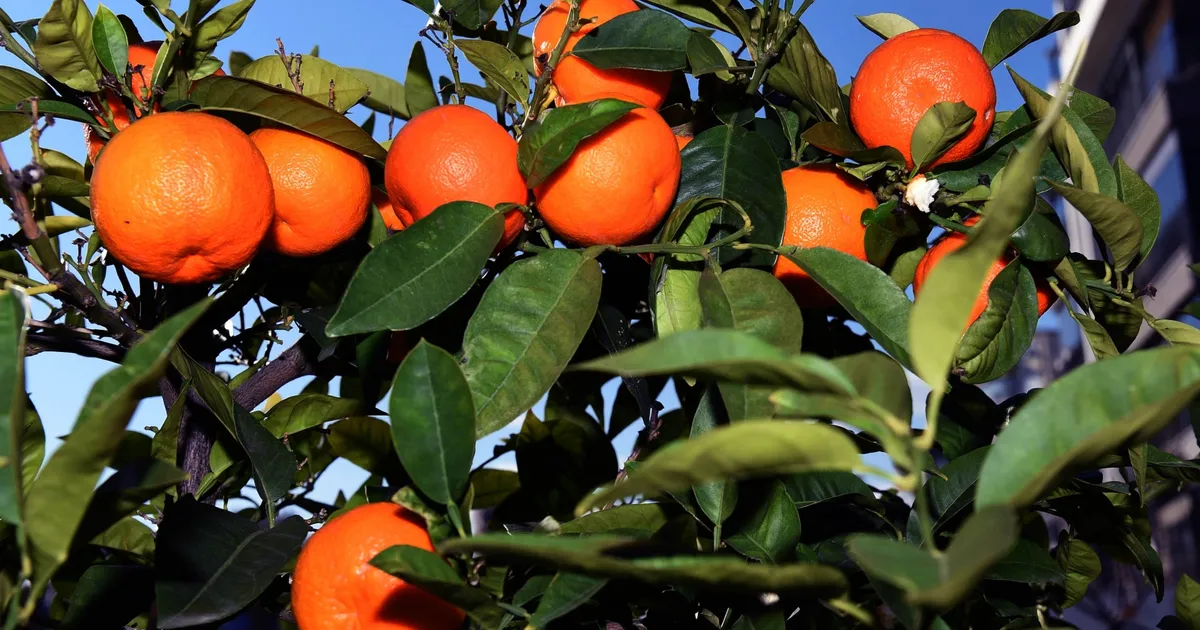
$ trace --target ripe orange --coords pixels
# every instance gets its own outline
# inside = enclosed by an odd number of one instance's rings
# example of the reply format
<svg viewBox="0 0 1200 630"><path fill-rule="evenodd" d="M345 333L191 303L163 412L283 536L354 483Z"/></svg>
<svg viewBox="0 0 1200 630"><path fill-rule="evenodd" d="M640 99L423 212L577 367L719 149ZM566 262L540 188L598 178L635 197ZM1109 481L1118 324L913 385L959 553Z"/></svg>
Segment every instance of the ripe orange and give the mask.
<svg viewBox="0 0 1200 630"><path fill-rule="evenodd" d="M580 58L567 55L582 38L598 26L620 15L638 10L634 0L582 0L580 7L580 20L593 19L569 36L564 53L554 71L552 82L558 92L558 105L580 103L598 99L602 95L629 101L656 110L665 102L671 83L671 73L632 69L598 69ZM566 0L555 0L546 9L535 26L533 37L535 65L539 75L567 25L570 5Z"/></svg>
<svg viewBox="0 0 1200 630"><path fill-rule="evenodd" d="M866 230L861 221L862 211L875 208L878 203L873 193L861 182L833 166L819 165L797 167L784 171L782 175L787 201L787 213L782 244L788 246L832 248L865 261L867 257L864 241ZM775 264L774 274L791 292L801 307L822 308L834 305L835 300L795 263L781 256Z"/></svg>
<svg viewBox="0 0 1200 630"><path fill-rule="evenodd" d="M665 216L673 203L679 182L681 161L675 137L664 120L653 110L639 108L631 111L615 123L580 143L571 158L533 192L543 221L562 239L583 246L603 244L623 245L651 234Z"/></svg>
<svg viewBox="0 0 1200 630"><path fill-rule="evenodd" d="M892 146L901 151L912 168L911 138L918 123L929 108L940 102L964 102L976 111L976 118L970 130L948 151L928 167L961 160L971 155L983 145L989 135L995 118L996 90L990 69L979 51L971 43L952 33L935 29L919 29L890 38L868 55L853 80L849 107L851 120L857 133L868 147Z"/></svg>
<svg viewBox="0 0 1200 630"><path fill-rule="evenodd" d="M918 263L913 282L914 294L918 294L929 273L946 255L960 248L968 242L969 236L956 232L948 232L936 240ZM993 281L1015 257L1009 251L994 262L988 271L970 315L968 325L973 324L986 309L988 302L988 292ZM1043 278L1035 277L1037 292L1038 314L1040 318L1051 307L1057 298ZM966 226L975 225L981 217L973 216L963 221Z"/></svg>
<svg viewBox="0 0 1200 630"><path fill-rule="evenodd" d="M208 283L249 263L266 234L274 214L273 189L267 164L250 138L231 123L206 113L166 112L140 119L111 140L94 169L91 185L92 217L103 243L115 258L144 278L170 284Z"/></svg>
<svg viewBox="0 0 1200 630"><path fill-rule="evenodd" d="M413 220L408 211L402 208L398 211L386 193L374 187L372 190L371 200L378 209L383 219L385 226L390 230L395 231L399 231L411 224Z"/></svg>
<svg viewBox="0 0 1200 630"><path fill-rule="evenodd" d="M377 503L360 506L335 518L311 536L302 549L293 576L291 599L297 623L301 630L456 630L466 617L462 611L423 590L370 565L369 561L377 554L394 545L409 545L432 551L433 545L421 519L401 506L389 503Z"/></svg>
<svg viewBox="0 0 1200 630"><path fill-rule="evenodd" d="M687 146L694 138L693 136L676 135L676 141L679 149L681 150Z"/></svg>
<svg viewBox="0 0 1200 630"><path fill-rule="evenodd" d="M465 105L442 105L423 112L406 123L393 140L385 165L385 184L397 214L408 213L414 221L424 218L440 206L453 201L471 201L494 207L502 203L526 204L528 191L516 163L517 143L498 123L481 111ZM519 235L525 224L524 215L518 210L506 212L504 234L496 250L503 249Z"/></svg>
<svg viewBox="0 0 1200 630"><path fill-rule="evenodd" d="M158 51L162 45L162 40L131 44L128 51L128 64L131 68L130 83L131 90L139 103L144 103L151 98L150 89ZM128 109L120 95L111 89L105 89L102 93L111 113L116 129L114 133L122 131L130 125L131 120ZM105 139L93 134L90 124L83 124L83 131L89 160L94 161L105 143ZM213 75L220 76L226 74L219 68ZM99 118L101 126L107 129L107 124ZM156 104L153 110L157 112L159 108Z"/></svg>
<svg viewBox="0 0 1200 630"><path fill-rule="evenodd" d="M265 244L272 249L286 255L298 257L310 256L326 252L353 237L365 221L371 194L369 172L359 156L341 147L307 134L289 129L260 128L249 135L262 154L270 170L275 196L275 217Z"/></svg>

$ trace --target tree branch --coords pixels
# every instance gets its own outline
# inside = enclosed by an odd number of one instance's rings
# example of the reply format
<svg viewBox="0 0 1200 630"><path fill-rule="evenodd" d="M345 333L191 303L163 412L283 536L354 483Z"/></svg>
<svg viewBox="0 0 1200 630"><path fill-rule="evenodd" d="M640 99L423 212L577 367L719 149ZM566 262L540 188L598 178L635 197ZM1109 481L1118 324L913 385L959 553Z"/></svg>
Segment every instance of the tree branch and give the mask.
<svg viewBox="0 0 1200 630"><path fill-rule="evenodd" d="M81 356L100 359L116 363L122 362L127 350L121 346L91 339L59 335L47 332L29 332L27 336L26 356L31 356L45 352L62 352L75 354Z"/></svg>
<svg viewBox="0 0 1200 630"><path fill-rule="evenodd" d="M246 410L252 410L285 385L298 378L316 373L320 348L314 340L307 336L302 338L273 361L268 363L233 392L235 401Z"/></svg>

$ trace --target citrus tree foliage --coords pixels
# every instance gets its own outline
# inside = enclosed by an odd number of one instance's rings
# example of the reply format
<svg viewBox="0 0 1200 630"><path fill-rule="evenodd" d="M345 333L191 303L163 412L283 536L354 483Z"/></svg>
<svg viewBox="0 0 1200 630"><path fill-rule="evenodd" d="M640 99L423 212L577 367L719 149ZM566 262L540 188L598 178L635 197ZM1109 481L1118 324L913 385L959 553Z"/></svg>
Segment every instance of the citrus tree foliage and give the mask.
<svg viewBox="0 0 1200 630"><path fill-rule="evenodd" d="M413 548L389 548L371 562L463 609L480 628L1037 628L1080 601L1100 570L1099 553L1136 566L1161 600L1164 566L1151 544L1146 504L1199 478L1200 467L1147 444L1200 393L1200 331L1147 314L1133 273L1155 244L1160 215L1155 193L1119 158L1110 163L1101 148L1116 116L1108 103L1063 84L1054 98L1011 72L1025 104L997 114L987 145L974 155L925 174L940 184L927 215L902 199L915 172L894 147L867 148L850 127L842 87L801 20L809 2L745 6L728 0L659 0L584 39L571 53L599 67L675 72L679 84L661 114L696 137L684 151L678 199L650 244L573 249L558 242L527 206L528 227L515 245L496 253L505 209L455 201L403 231L390 235L377 212L353 241L311 260L261 254L241 273L211 288L166 287L132 278L90 231L89 169L37 141L45 124L77 121L108 137L107 112L92 95L128 84L128 43L163 38L147 109L199 110L229 119L246 131L272 124L314 135L362 156L378 184L387 149L373 138L378 129L446 102L469 102L491 112L519 139L518 165L531 188L546 180L579 146L634 107L617 99L556 108L519 26L535 17L531 2L411 2L428 16L437 48L417 43L403 81L309 55L229 53L223 73L216 46L241 26L254 2L139 0L141 15L92 14L81 0L54 0L44 17L0 15L3 43L27 68L0 68L0 135L34 134L35 164L4 166L4 195L22 230L3 241L0 305L0 598L5 626L204 628L251 608L290 622L288 575L310 527L365 501L395 501L422 515L445 563ZM830 249L781 247L784 208L780 171L812 162L833 164L877 190L880 206L863 214L869 263ZM1035 281L1045 282L1063 300L1098 359L1040 390L995 403L976 386L1011 371L1031 344L1036 323ZM69 352L110 361L62 446L46 458L43 424L24 389L23 358L39 352ZM981 52L991 67L1079 18L1004 11L994 20ZM941 102L918 125L911 152L931 164L969 127L973 111ZM800 311L769 268L781 255L795 262L837 301L833 309ZM1080 209L1104 244L1101 261L1074 254L1047 196L1053 191ZM905 291L933 231L968 231L972 239L930 274L915 304ZM311 498L313 483L340 457L372 473L363 488L328 505ZM987 267L1009 247L1016 258L991 285L987 312L962 332ZM507 434L493 455L515 454L518 471L472 466L478 438ZM166 403L152 437L125 429L138 401L151 395ZM1200 627L1200 588L1186 578L1170 625ZM858 19L885 40L917 27L902 16L880 13ZM930 385L924 430L914 430L907 369ZM1166 340L1162 347L1124 354L1145 321ZM633 425L640 429L631 457L619 462L611 440ZM255 410L289 381L315 376L304 392ZM439 48L455 72L434 82L424 51ZM213 372L217 359L247 366L230 380ZM300 341L272 355L279 331L291 329ZM488 531L471 531L471 511L488 510ZM682 408L663 411L663 389L674 390ZM1042 518L1049 514L1067 523L1053 538ZM1100 469L1121 470L1125 481L1100 483ZM33 300L49 305L44 320L31 320ZM600 387L616 378L616 400L604 400ZM344 113L374 111L360 127ZM554 66L563 46L539 61Z"/></svg>

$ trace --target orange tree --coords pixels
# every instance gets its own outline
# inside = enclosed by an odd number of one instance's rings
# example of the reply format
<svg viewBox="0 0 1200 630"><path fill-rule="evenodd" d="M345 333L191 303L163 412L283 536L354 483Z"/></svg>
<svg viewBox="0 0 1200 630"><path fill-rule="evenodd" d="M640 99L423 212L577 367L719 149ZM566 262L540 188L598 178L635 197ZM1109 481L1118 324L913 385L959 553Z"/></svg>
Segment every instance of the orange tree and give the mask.
<svg viewBox="0 0 1200 630"><path fill-rule="evenodd" d="M1139 175L1101 149L1116 116L1107 102L1062 84L1054 98L1010 71L1025 104L997 112L991 70L1032 42L1078 22L1078 15L1001 11L981 48L889 13L858 18L884 40L845 87L800 20L812 1L744 5L726 0L556 0L539 23L527 0L411 0L428 18L404 82L279 49L257 60L235 51L224 68L214 49L241 25L253 2L141 0L141 22L76 0L54 0L44 17L17 21L0 11L1 43L28 68L0 68L0 134L31 136L34 162L13 166L0 154L4 198L19 225L0 253L0 597L5 628L211 628L246 611L306 630L341 628L1045 628L1084 597L1104 555L1138 567L1159 599L1166 588L1145 506L1196 478L1200 467L1148 444L1200 391L1198 330L1148 314L1133 275L1158 236L1159 202ZM69 352L117 364L94 384L72 431L48 458L43 427L23 382L25 355ZM1016 367L1052 299L1079 324L1097 359L1040 390L995 403L979 387ZM1049 195L1062 196L1089 220L1103 245L1100 261L1073 253ZM312 497L314 482L340 457L372 473L362 488L327 505ZM90 151L86 165L40 143L41 131L66 120L84 124ZM517 421L492 455L516 454L517 471L474 465L477 441ZM1197 585L1183 579L1167 627L1200 626ZM125 430L139 399L160 395L165 415L151 435ZM923 428L915 429L907 369L930 386ZM1124 354L1145 322L1164 340L1162 347ZM645 426L623 462L611 440L638 422ZM444 52L451 76L432 80L424 48ZM409 120L387 144L372 138L381 118ZM279 399L278 390L302 376L313 379L301 394ZM361 126L344 115L355 106L373 111ZM295 344L275 352L285 329ZM241 365L230 379L213 369Z"/></svg>

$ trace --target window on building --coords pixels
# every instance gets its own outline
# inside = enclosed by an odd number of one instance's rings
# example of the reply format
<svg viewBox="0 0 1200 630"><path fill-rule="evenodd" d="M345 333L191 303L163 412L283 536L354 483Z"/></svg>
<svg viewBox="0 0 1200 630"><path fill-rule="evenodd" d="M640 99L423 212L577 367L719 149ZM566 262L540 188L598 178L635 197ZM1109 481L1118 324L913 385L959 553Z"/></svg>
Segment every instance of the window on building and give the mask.
<svg viewBox="0 0 1200 630"><path fill-rule="evenodd" d="M1186 204L1187 200L1186 179L1182 157L1176 146L1166 158L1163 168L1150 183L1159 196L1162 216L1161 225L1169 226L1174 218L1186 214Z"/></svg>

